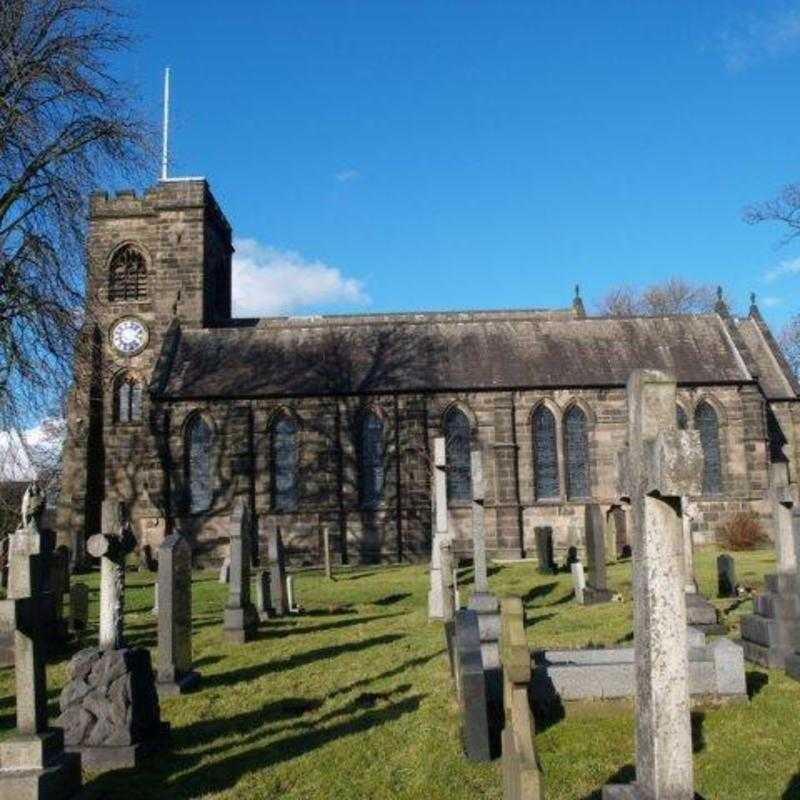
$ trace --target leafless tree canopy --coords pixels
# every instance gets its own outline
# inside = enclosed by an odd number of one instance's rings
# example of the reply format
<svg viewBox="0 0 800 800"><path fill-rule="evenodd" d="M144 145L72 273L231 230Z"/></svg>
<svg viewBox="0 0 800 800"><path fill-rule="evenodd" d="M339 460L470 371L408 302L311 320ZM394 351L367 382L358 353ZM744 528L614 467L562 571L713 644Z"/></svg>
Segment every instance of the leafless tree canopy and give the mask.
<svg viewBox="0 0 800 800"><path fill-rule="evenodd" d="M658 316L712 312L718 299L718 291L716 287L708 284L696 284L674 276L663 282L644 287L626 285L613 288L598 302L596 310L600 315L619 317L646 316Z"/></svg>
<svg viewBox="0 0 800 800"><path fill-rule="evenodd" d="M748 224L756 224L764 222L771 222L778 223L784 230L784 235L780 243L785 244L800 235L800 184L796 183L785 186L777 197L767 201L751 205L744 209L743 218Z"/></svg>
<svg viewBox="0 0 800 800"><path fill-rule="evenodd" d="M17 428L53 411L70 379L73 349L82 324L84 280L83 255L87 199L89 192L112 178L142 168L146 130L129 107L130 92L109 74L109 58L129 43L121 19L107 0L0 0L0 429Z"/></svg>
<svg viewBox="0 0 800 800"><path fill-rule="evenodd" d="M796 315L788 322L779 334L779 343L788 362L796 375L800 376L800 316Z"/></svg>

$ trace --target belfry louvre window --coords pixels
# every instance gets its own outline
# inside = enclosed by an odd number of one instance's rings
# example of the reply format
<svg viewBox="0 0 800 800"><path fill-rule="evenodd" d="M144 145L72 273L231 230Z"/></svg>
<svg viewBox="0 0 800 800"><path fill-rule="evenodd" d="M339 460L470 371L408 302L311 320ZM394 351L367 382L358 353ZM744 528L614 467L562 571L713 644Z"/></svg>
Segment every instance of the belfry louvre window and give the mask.
<svg viewBox="0 0 800 800"><path fill-rule="evenodd" d="M136 423L141 422L142 402L142 384L128 374L123 374L116 379L114 386L114 421L121 424Z"/></svg>
<svg viewBox="0 0 800 800"><path fill-rule="evenodd" d="M374 509L378 507L382 499L384 478L383 459L383 421L375 412L368 412L363 416L361 426L360 457L360 496L362 508L369 509Z"/></svg>
<svg viewBox="0 0 800 800"><path fill-rule="evenodd" d="M567 486L567 496L571 499L589 497L589 464L587 422L585 413L578 406L572 406L567 412L564 418L564 431Z"/></svg>
<svg viewBox="0 0 800 800"><path fill-rule="evenodd" d="M272 503L274 511L291 512L298 510L298 464L297 425L287 417L283 416L278 419L273 426L271 440Z"/></svg>
<svg viewBox="0 0 800 800"><path fill-rule="evenodd" d="M110 301L131 300L139 300L146 299L148 294L146 261L142 253L133 246L127 245L118 250L114 255L111 262L109 272L109 288L108 295Z"/></svg>
<svg viewBox="0 0 800 800"><path fill-rule="evenodd" d="M469 422L465 414L459 408L452 408L447 413L444 420L445 446L446 452L446 477L448 502L472 500L472 486L470 440L470 429Z"/></svg>
<svg viewBox="0 0 800 800"><path fill-rule="evenodd" d="M685 411L682 406L678 405L676 408L676 422L678 430L688 430L688 419Z"/></svg>
<svg viewBox="0 0 800 800"><path fill-rule="evenodd" d="M703 476L703 494L719 494L722 490L721 459L719 429L719 421L716 411L709 403L702 401L695 410L695 427L699 432L704 459Z"/></svg>
<svg viewBox="0 0 800 800"><path fill-rule="evenodd" d="M185 457L184 465L186 485L188 490L189 512L198 513L206 511L210 508L212 497L212 471L211 467L213 438L213 432L209 424L199 413L191 418L186 429L184 453Z"/></svg>
<svg viewBox="0 0 800 800"><path fill-rule="evenodd" d="M534 487L536 499L558 498L560 492L560 488L557 443L556 424L555 417L547 407L540 405L534 410L532 422L532 429L534 464Z"/></svg>

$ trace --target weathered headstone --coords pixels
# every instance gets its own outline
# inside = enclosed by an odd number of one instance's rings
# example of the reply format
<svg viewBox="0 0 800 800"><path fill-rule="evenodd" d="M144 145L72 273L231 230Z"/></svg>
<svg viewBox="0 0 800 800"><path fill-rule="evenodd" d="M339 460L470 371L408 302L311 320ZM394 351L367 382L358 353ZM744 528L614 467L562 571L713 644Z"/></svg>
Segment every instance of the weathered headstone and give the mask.
<svg viewBox="0 0 800 800"><path fill-rule="evenodd" d="M735 560L730 554L722 554L717 557L718 598L730 598L737 596Z"/></svg>
<svg viewBox="0 0 800 800"><path fill-rule="evenodd" d="M754 614L743 617L741 621L742 642L747 660L771 668L784 668L800 642L800 578L798 574L798 550L800 546L800 508L797 503L797 485L789 482L788 464L782 462L771 464L769 492L772 508L777 573L765 576L765 591L753 598Z"/></svg>
<svg viewBox="0 0 800 800"><path fill-rule="evenodd" d="M501 606L501 657L503 681L504 713L504 725L502 733L502 753L504 800L541 800L544 794L543 778L536 751L535 736L535 724L529 701L529 687L531 679L531 656L525 632L525 620L523 603L520 597L503 599Z"/></svg>
<svg viewBox="0 0 800 800"><path fill-rule="evenodd" d="M673 377L655 370L635 370L627 384L628 422L627 451L620 454L620 493L630 500L633 536L634 639L636 679L636 783L631 786L604 786L603 799L636 798L643 800L694 800L688 672L688 652L684 579L684 554L680 496L700 494L703 455L697 431L678 431L675 420L676 384Z"/></svg>
<svg viewBox="0 0 800 800"><path fill-rule="evenodd" d="M440 563L439 573L441 577L442 618L445 623L452 622L456 609L457 611L456 600L455 571L452 539L445 538L439 543Z"/></svg>
<svg viewBox="0 0 800 800"><path fill-rule="evenodd" d="M272 607L277 616L286 616L289 612L289 606L286 579L285 555L281 531L278 526L273 526L268 533L268 553L270 576L270 587Z"/></svg>
<svg viewBox="0 0 800 800"><path fill-rule="evenodd" d="M437 437L433 443L433 472L432 481L433 485L432 508L434 533L431 548L430 587L428 597L428 620L447 620L445 604L446 600L443 596L443 587L449 579L444 575L441 560L441 545L446 541L452 542L452 538L449 534L446 480L446 453L445 438Z"/></svg>
<svg viewBox="0 0 800 800"><path fill-rule="evenodd" d="M48 728L45 659L43 638L47 599L44 592L45 556L41 553L12 552L13 568L20 577L18 585L27 584L28 594L10 591L8 600L0 601L0 620L14 631L15 669L16 732L0 743L0 797L10 800L65 800L77 792L81 785L81 764L80 757L63 752L64 736L60 728Z"/></svg>
<svg viewBox="0 0 800 800"><path fill-rule="evenodd" d="M324 567L325 575L328 580L333 580L330 534L329 527L328 525L323 525L323 549Z"/></svg>
<svg viewBox="0 0 800 800"><path fill-rule="evenodd" d="M219 574L218 578L218 582L222 584L228 584L230 580L230 575L231 561L230 556L226 556L220 566Z"/></svg>
<svg viewBox="0 0 800 800"><path fill-rule="evenodd" d="M88 625L89 611L89 591L87 586L82 583L73 583L70 589L69 599L70 613L70 626L74 634L79 637L83 636L86 631Z"/></svg>
<svg viewBox="0 0 800 800"><path fill-rule="evenodd" d="M692 627L698 628L708 635L725 635L727 630L724 624L720 624L718 610L699 590L694 571L694 547L692 531L692 523L698 514L697 505L684 496L681 500L684 562L684 589L686 594L687 624Z"/></svg>
<svg viewBox="0 0 800 800"><path fill-rule="evenodd" d="M269 571L265 569L261 569L256 573L254 583L255 608L260 621L265 621L275 615L271 604L270 579Z"/></svg>
<svg viewBox="0 0 800 800"><path fill-rule="evenodd" d="M570 565L570 569L572 576L575 599L577 603L583 605L585 602L586 580L583 565L579 560L574 562Z"/></svg>
<svg viewBox="0 0 800 800"><path fill-rule="evenodd" d="M239 502L230 518L229 530L230 542L230 574L229 597L224 610L223 637L226 642L238 644L248 642L255 636L259 619L255 609L250 600L250 569L251 551L250 546L251 524L251 516L245 502Z"/></svg>
<svg viewBox="0 0 800 800"><path fill-rule="evenodd" d="M157 687L160 696L170 696L182 693L198 683L199 674L192 670L192 633L191 548L185 537L176 532L164 539L159 548L157 593L158 601L158 642Z"/></svg>
<svg viewBox="0 0 800 800"><path fill-rule="evenodd" d="M547 525L534 528L537 562L537 571L541 574L553 574L556 570L554 554L553 529Z"/></svg>
<svg viewBox="0 0 800 800"><path fill-rule="evenodd" d="M598 504L587 504L584 511L587 560L587 565L589 572L589 577L583 592L583 603L590 604L609 602L613 594L608 590L607 581L606 556L606 527L603 512Z"/></svg>
<svg viewBox="0 0 800 800"><path fill-rule="evenodd" d="M123 618L124 614L125 562L127 555L135 546L135 539L125 517L124 505L120 502L113 500L103 500L101 513L102 533L91 536L86 544L89 554L101 561L100 593L101 597L98 645L101 650L122 648L124 645Z"/></svg>
<svg viewBox="0 0 800 800"><path fill-rule="evenodd" d="M460 724L462 742L467 759L478 761L488 761L492 759L486 682L481 653L481 645L477 613L469 609L457 611L455 618L455 656L454 661L456 690L460 712Z"/></svg>
<svg viewBox="0 0 800 800"><path fill-rule="evenodd" d="M286 577L286 592L288 609L290 614L298 614L302 612L302 609L296 601L294 590L294 576L290 575Z"/></svg>

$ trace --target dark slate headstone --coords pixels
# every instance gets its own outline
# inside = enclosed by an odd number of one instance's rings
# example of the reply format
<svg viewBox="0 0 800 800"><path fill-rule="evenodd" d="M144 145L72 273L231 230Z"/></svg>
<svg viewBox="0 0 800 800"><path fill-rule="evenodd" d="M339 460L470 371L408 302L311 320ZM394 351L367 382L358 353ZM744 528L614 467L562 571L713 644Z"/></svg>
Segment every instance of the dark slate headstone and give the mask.
<svg viewBox="0 0 800 800"><path fill-rule="evenodd" d="M268 537L269 579L272 607L275 614L283 617L289 613L289 608L286 581L285 559L283 543L280 530L277 526L271 529Z"/></svg>
<svg viewBox="0 0 800 800"><path fill-rule="evenodd" d="M456 686L460 712L462 741L467 758L476 761L488 761L492 758L487 703L487 689L481 654L481 643L477 612L469 609L457 611L455 619L455 658Z"/></svg>
<svg viewBox="0 0 800 800"><path fill-rule="evenodd" d="M599 505L595 504L586 504L585 509L585 528L587 563L589 575L583 594L583 604L591 604L611 601L612 594L608 589L607 583L605 537L605 524L603 514Z"/></svg>
<svg viewBox="0 0 800 800"><path fill-rule="evenodd" d="M736 576L735 561L733 557L727 554L723 554L717 557L718 595L720 598L736 597Z"/></svg>
<svg viewBox="0 0 800 800"><path fill-rule="evenodd" d="M556 571L555 567L554 556L553 531L551 527L543 527L534 528L535 541L538 566L538 572L542 574L552 574Z"/></svg>

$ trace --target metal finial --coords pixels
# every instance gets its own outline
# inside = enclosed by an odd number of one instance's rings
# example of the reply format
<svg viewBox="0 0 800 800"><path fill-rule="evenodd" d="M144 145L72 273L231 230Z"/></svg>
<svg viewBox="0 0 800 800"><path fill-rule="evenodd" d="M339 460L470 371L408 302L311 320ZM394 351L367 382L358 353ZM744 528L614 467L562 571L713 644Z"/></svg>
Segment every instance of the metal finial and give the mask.
<svg viewBox="0 0 800 800"><path fill-rule="evenodd" d="M580 286L579 284L575 284L575 299L580 299Z"/></svg>
<svg viewBox="0 0 800 800"><path fill-rule="evenodd" d="M718 301L722 301L723 299L723 289L721 285L720 284L717 288L717 297Z"/></svg>
<svg viewBox="0 0 800 800"><path fill-rule="evenodd" d="M751 291L750 296L750 302L752 306L756 306L756 293Z"/></svg>

